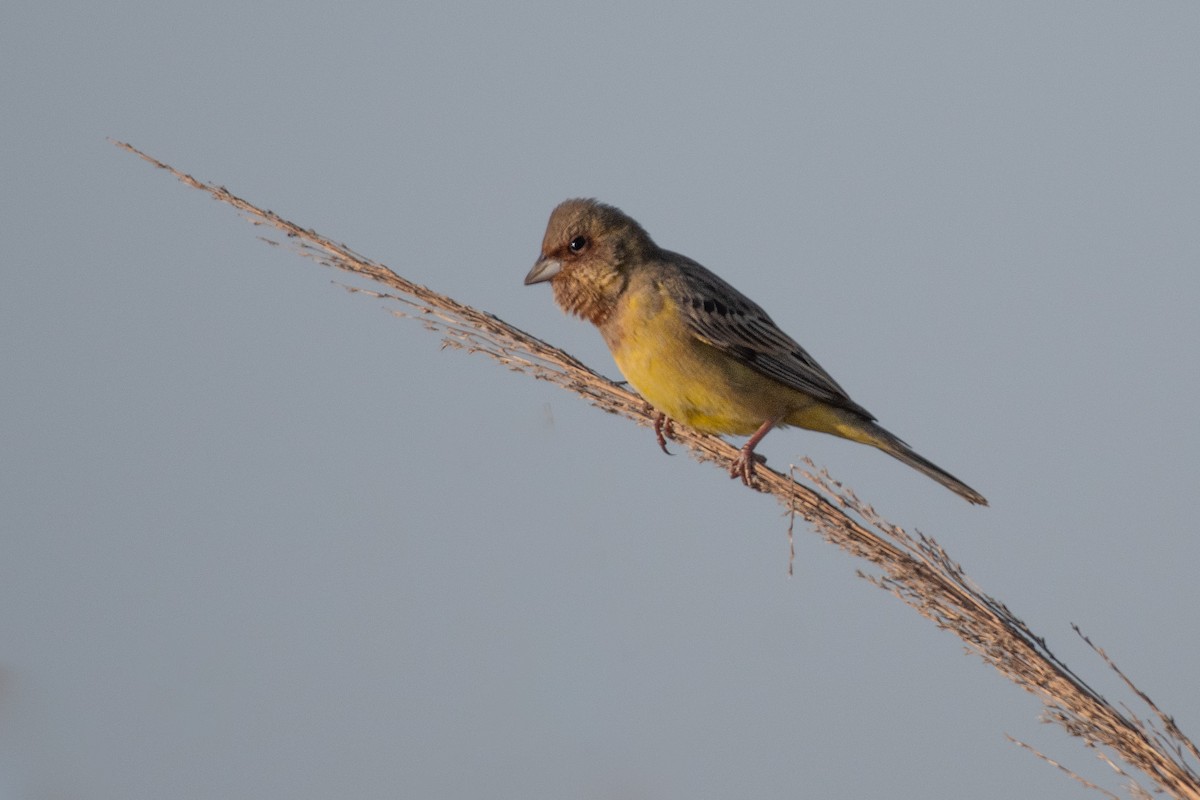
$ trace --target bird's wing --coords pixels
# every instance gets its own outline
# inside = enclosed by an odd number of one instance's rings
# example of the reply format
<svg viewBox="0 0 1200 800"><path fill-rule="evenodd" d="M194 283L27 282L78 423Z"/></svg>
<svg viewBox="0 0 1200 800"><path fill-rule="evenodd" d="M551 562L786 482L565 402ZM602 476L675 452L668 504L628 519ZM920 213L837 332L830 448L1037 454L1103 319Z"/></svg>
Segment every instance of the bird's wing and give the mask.
<svg viewBox="0 0 1200 800"><path fill-rule="evenodd" d="M678 285L683 315L691 332L700 340L735 358L760 373L819 400L856 412L871 420L876 418L851 399L845 391L801 346L778 327L764 310L709 270L685 257L669 254L682 262Z"/></svg>

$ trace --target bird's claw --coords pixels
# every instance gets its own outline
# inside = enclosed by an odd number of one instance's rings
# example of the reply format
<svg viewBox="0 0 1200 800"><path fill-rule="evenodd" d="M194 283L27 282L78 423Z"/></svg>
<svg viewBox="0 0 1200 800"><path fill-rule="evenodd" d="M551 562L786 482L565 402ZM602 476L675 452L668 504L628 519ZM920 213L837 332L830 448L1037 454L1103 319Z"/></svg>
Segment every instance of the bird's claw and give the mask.
<svg viewBox="0 0 1200 800"><path fill-rule="evenodd" d="M674 438L674 432L673 421L662 412L658 412L655 417L654 422L654 428L657 442L664 453L668 455L672 455L666 446L666 442L667 438Z"/></svg>
<svg viewBox="0 0 1200 800"><path fill-rule="evenodd" d="M731 463L729 473L731 479L740 477L745 486L756 488L756 464L766 464L766 457L746 448L743 448Z"/></svg>

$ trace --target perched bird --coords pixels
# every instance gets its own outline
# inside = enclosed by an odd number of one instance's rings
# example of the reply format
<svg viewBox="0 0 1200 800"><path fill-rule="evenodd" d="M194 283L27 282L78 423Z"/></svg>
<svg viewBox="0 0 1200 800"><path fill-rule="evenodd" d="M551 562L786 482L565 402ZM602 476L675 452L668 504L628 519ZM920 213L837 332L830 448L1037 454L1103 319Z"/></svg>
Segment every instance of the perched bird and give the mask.
<svg viewBox="0 0 1200 800"><path fill-rule="evenodd" d="M655 429L662 449L672 419L705 433L749 436L729 472L752 486L757 456L753 449L773 427L797 426L830 434L875 447L931 477L973 504L988 504L982 495L929 461L875 422L798 343L781 331L763 309L697 262L659 247L637 222L617 208L588 199L569 199L551 213L539 259L525 278L526 285L550 281L557 304L565 311L591 322L599 329L625 379L657 410Z"/></svg>

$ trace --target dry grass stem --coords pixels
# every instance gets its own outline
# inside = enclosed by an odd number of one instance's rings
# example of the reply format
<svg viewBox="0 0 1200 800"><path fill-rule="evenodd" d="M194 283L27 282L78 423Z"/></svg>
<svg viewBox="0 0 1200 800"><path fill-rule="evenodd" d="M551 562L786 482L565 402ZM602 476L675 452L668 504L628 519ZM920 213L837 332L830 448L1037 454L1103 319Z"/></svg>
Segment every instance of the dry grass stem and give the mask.
<svg viewBox="0 0 1200 800"><path fill-rule="evenodd" d="M825 539L870 564L858 574L896 596L938 626L959 636L970 650L1043 702L1043 720L1054 722L1092 748L1123 777L1130 778L1109 755L1142 774L1154 790L1182 800L1200 800L1199 751L1168 716L1126 677L1100 648L1083 638L1121 678L1139 703L1150 710L1150 719L1141 719L1123 704L1116 708L1050 652L1045 643L1001 602L984 593L934 539L917 532L912 534L880 517L874 509L809 462L802 474L816 489L760 465L758 490L772 494L793 514L804 518ZM654 416L640 396L604 378L564 352L488 314L401 277L383 265L236 196L224 188L200 181L121 142L115 144L240 211L251 223L283 232L300 253L324 265L368 278L385 289L346 288L400 304L399 314L420 319L428 328L442 335L446 346L484 354L512 369L575 392L596 406L651 428ZM724 440L676 426L674 439L701 462L715 462L724 470L739 451ZM1060 764L1041 756L1076 779L1112 797L1114 793L1090 783ZM1131 782L1123 787L1132 797L1145 796L1147 790Z"/></svg>

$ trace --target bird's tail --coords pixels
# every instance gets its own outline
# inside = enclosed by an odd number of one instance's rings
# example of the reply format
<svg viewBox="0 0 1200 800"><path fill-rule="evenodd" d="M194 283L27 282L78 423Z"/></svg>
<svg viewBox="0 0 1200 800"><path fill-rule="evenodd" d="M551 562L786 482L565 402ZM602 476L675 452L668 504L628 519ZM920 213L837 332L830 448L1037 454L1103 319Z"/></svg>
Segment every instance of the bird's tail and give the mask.
<svg viewBox="0 0 1200 800"><path fill-rule="evenodd" d="M987 500L972 488L915 452L903 441L876 423L860 409L839 407L827 403L815 402L800 409L785 419L785 423L823 432L875 447L935 480L973 504L987 506Z"/></svg>
<svg viewBox="0 0 1200 800"><path fill-rule="evenodd" d="M979 493L955 477L915 452L905 442L876 424L870 423L869 436L864 443L870 444L931 478L962 497L970 503L986 506L988 501Z"/></svg>

